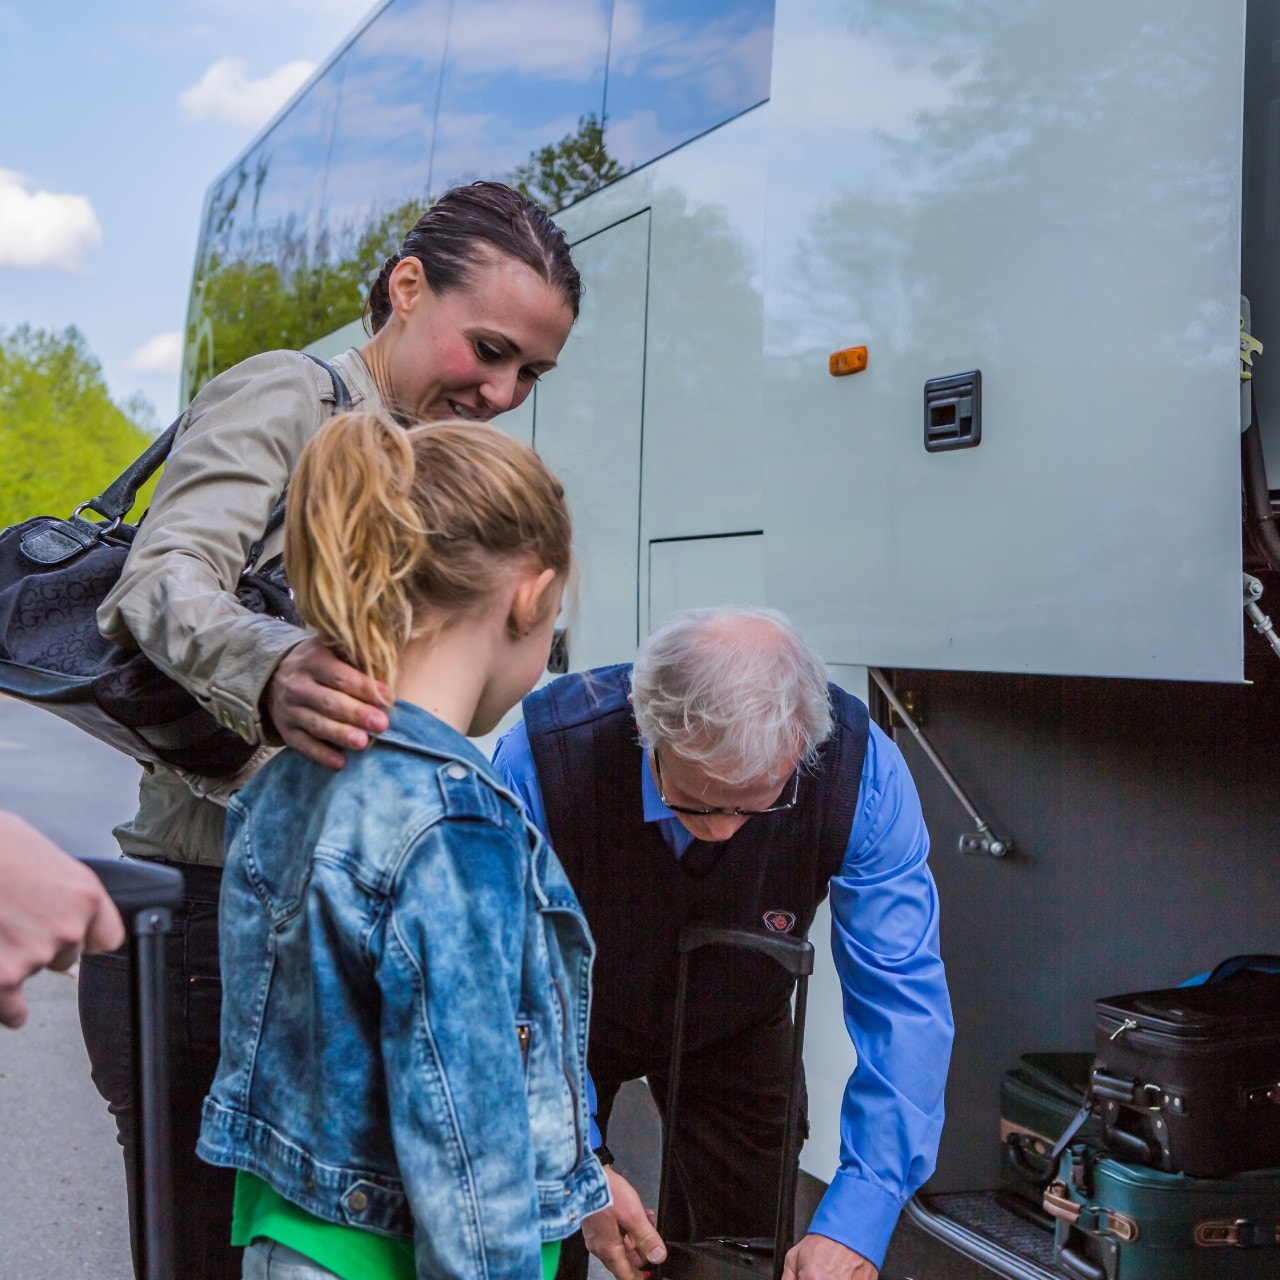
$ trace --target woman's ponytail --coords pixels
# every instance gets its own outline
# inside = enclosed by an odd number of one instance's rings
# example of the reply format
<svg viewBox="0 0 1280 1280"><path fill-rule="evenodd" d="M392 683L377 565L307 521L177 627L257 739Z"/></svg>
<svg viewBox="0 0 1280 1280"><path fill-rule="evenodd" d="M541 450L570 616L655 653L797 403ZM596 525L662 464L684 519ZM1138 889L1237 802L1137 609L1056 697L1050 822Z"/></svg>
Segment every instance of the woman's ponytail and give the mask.
<svg viewBox="0 0 1280 1280"><path fill-rule="evenodd" d="M402 428L381 415L367 412L338 415L325 424L304 449L290 485L286 532L286 570L299 612L323 643L375 679L392 683L402 650L413 636L443 629L456 616L481 602L521 560L566 576L571 568L571 525L563 488L534 451L490 425L458 421Z"/></svg>

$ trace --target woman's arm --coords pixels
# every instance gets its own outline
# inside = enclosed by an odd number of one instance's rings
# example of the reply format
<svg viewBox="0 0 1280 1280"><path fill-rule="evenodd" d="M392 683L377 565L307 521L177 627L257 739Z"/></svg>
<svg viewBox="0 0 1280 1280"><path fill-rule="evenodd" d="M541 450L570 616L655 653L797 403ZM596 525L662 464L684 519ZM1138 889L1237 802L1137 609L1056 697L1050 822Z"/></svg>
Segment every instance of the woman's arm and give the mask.
<svg viewBox="0 0 1280 1280"><path fill-rule="evenodd" d="M322 369L292 352L272 352L246 360L207 384L193 401L119 581L98 612L99 627L108 639L139 646L160 669L186 687L223 725L258 743L269 735L262 716L264 690L272 683L270 711L281 738L325 763L339 767L342 758L323 743L362 748L386 723L373 682L326 652L290 623L253 613L236 602L233 591L253 544L259 539L304 446L328 415L334 391ZM300 648L274 688L284 658Z"/></svg>

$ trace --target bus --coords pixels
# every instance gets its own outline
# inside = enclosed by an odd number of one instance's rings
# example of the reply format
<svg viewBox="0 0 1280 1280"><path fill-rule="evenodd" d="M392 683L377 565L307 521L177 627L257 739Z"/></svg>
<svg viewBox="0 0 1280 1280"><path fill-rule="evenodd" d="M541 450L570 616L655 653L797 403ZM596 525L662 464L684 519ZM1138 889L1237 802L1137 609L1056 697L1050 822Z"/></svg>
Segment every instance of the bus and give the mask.
<svg viewBox="0 0 1280 1280"><path fill-rule="evenodd" d="M185 337L184 394L253 351L289 345L332 354L358 341L366 286L426 201L459 181L491 177L522 184L566 228L586 284L582 313L554 375L499 425L535 445L567 484L584 561L582 602L564 640L564 670L626 660L653 624L684 606L737 600L782 608L817 642L838 683L863 697L906 754L928 818L957 1032L938 1170L908 1218L1008 1276L1052 1276L1051 1260L960 1220L999 1184L1001 1074L1030 1050L1089 1050L1095 996L1174 985L1232 953L1279 952L1280 658L1254 624L1280 608L1271 519L1280 463L1280 10L1278 0L894 0L390 0L377 9L208 190ZM830 958L815 978L806 1051L812 1129L802 1168L820 1182L837 1167L836 1109L852 1062Z"/></svg>

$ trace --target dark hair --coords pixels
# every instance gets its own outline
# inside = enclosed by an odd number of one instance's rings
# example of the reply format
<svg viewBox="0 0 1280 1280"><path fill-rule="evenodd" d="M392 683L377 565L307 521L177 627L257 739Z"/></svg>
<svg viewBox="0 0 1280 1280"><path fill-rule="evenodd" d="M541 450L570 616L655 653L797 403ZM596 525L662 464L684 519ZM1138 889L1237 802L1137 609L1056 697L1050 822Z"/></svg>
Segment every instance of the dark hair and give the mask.
<svg viewBox="0 0 1280 1280"><path fill-rule="evenodd" d="M526 195L500 182L479 181L446 191L413 226L404 239L399 252L387 259L369 292L364 311L366 327L376 334L392 315L387 282L394 267L406 257L416 257L422 265L431 290L438 296L466 285L477 259L475 242L482 241L531 268L550 285L559 290L577 319L582 285L563 232L540 207Z"/></svg>

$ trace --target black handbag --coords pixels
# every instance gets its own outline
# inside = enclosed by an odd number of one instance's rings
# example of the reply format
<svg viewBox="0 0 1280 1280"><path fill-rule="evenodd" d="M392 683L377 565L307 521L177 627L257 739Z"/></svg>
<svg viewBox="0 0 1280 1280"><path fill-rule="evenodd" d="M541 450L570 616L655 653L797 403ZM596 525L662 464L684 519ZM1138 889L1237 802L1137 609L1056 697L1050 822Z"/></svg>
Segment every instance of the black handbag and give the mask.
<svg viewBox="0 0 1280 1280"><path fill-rule="evenodd" d="M119 578L137 529L122 520L133 506L139 488L156 472L171 451L181 416L100 495L80 504L68 519L40 515L0 532L0 692L44 708L134 758L217 779L233 777L259 748L224 726L183 687L157 669L145 655L102 638L96 622L96 611ZM240 604L252 611L301 625L282 573L254 571L266 540L284 521L285 499L281 496L234 592ZM308 356L330 373L337 412L351 408L350 394L338 373L327 362ZM84 518L85 510L102 516L101 522Z"/></svg>

